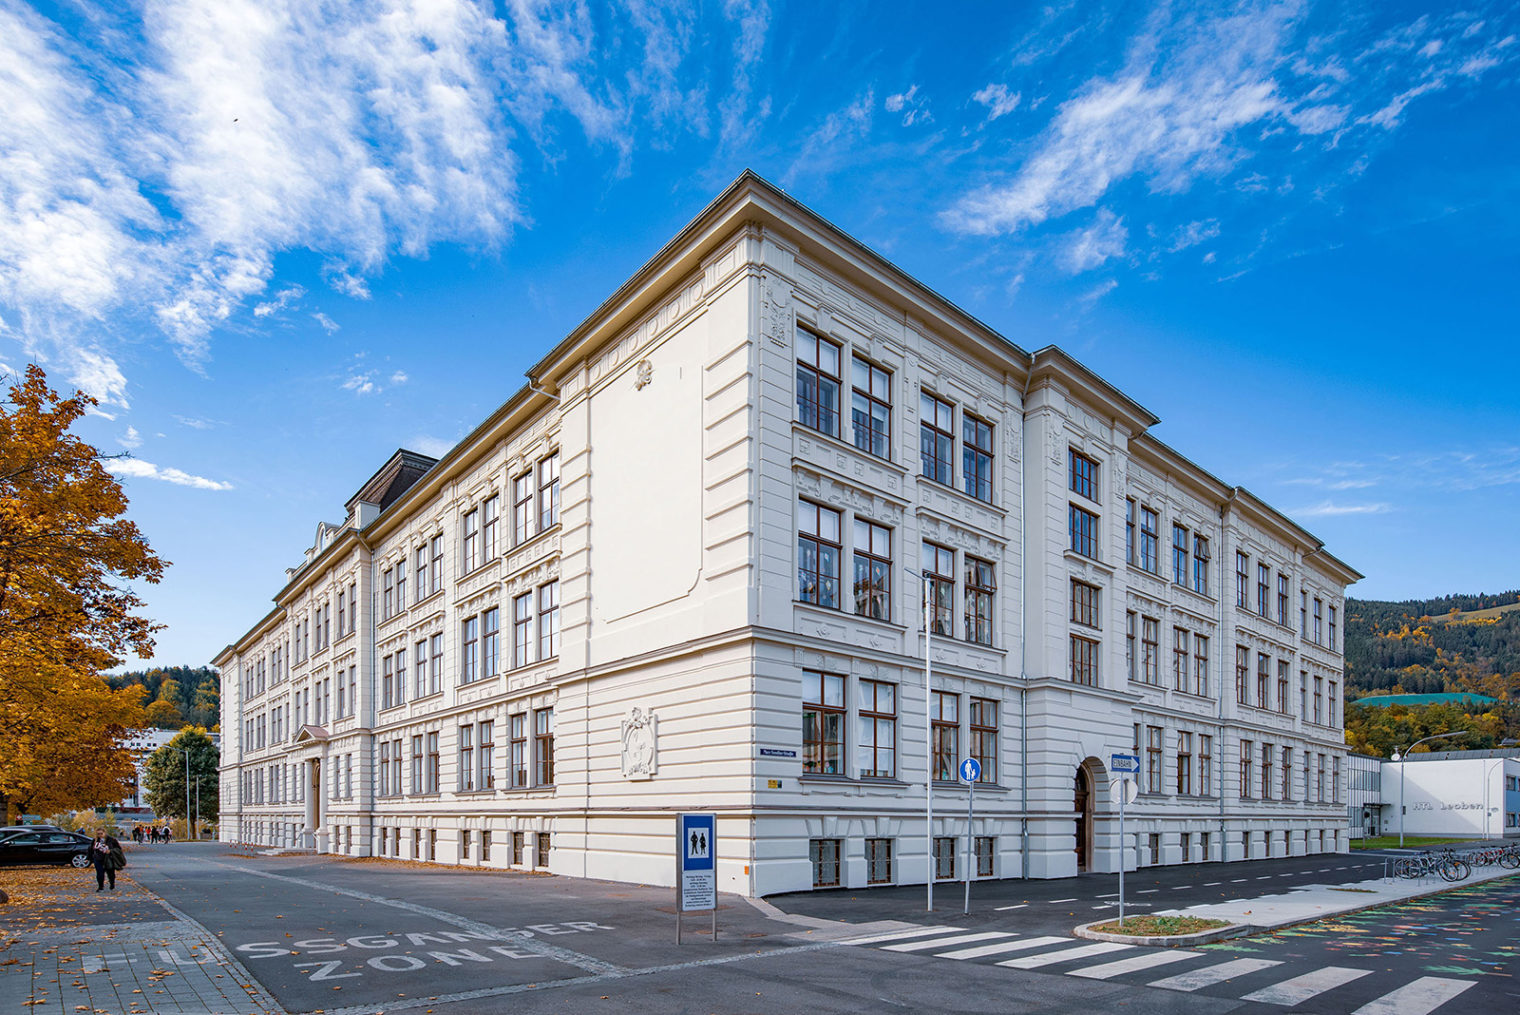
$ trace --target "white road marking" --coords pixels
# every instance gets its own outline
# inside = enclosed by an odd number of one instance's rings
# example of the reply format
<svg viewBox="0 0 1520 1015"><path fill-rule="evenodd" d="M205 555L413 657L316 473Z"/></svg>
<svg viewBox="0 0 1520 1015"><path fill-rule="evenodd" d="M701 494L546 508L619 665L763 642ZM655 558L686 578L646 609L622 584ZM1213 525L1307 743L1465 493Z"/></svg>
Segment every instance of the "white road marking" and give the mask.
<svg viewBox="0 0 1520 1015"><path fill-rule="evenodd" d="M1182 886L1176 886L1171 889L1173 890L1186 890L1195 887L1191 885L1184 885Z"/></svg>
<svg viewBox="0 0 1520 1015"><path fill-rule="evenodd" d="M1113 893L1111 894L1102 894L1094 897L1101 899L1108 898L1117 898L1119 893Z"/></svg>
<svg viewBox="0 0 1520 1015"><path fill-rule="evenodd" d="M1295 1006L1326 991L1353 981L1370 974L1370 970L1328 966L1281 982L1243 996L1242 1000L1286 1006Z"/></svg>
<svg viewBox="0 0 1520 1015"><path fill-rule="evenodd" d="M1070 938L1045 936L1007 941L942 953L936 953L936 957L963 960L1016 951L1020 951L1068 941Z"/></svg>
<svg viewBox="0 0 1520 1015"><path fill-rule="evenodd" d="M951 945L1015 936L1004 932L980 932L976 933L958 935L946 938L935 938L931 940L884 945L881 950L901 952L909 952L925 950Z"/></svg>
<svg viewBox="0 0 1520 1015"><path fill-rule="evenodd" d="M1200 956L1204 953L1191 951L1166 949L1149 951L1143 954L1074 971L1068 975L1094 979L1108 979L1112 977Z"/></svg>
<svg viewBox="0 0 1520 1015"><path fill-rule="evenodd" d="M1136 893L1138 894L1153 894L1159 892L1159 889L1153 889L1151 890L1143 890Z"/></svg>
<svg viewBox="0 0 1520 1015"><path fill-rule="evenodd" d="M1147 986L1179 991L1189 992L1243 975L1280 965L1280 961L1244 958L1224 962L1170 977L1150 982Z"/></svg>
<svg viewBox="0 0 1520 1015"><path fill-rule="evenodd" d="M1026 908L1028 904L1020 904L1014 905L1000 907L996 907L994 911L1006 911Z"/></svg>
<svg viewBox="0 0 1520 1015"><path fill-rule="evenodd" d="M938 927L921 927L889 932L858 938L846 939L839 943L849 945L866 945L886 941L897 940L934 934L943 934L959 932L961 928L946 926Z"/></svg>
<svg viewBox="0 0 1520 1015"><path fill-rule="evenodd" d="M1249 879L1244 878L1239 879L1232 879L1230 883L1243 883Z"/></svg>
<svg viewBox="0 0 1520 1015"><path fill-rule="evenodd" d="M1434 977L1422 977L1379 998L1357 1009L1352 1015L1426 1015L1474 985L1473 981Z"/></svg>
<svg viewBox="0 0 1520 1015"><path fill-rule="evenodd" d="M1069 899L1049 900L1050 904L1059 904L1072 902L1077 901L1075 898L1067 898Z"/></svg>
<svg viewBox="0 0 1520 1015"><path fill-rule="evenodd" d="M1258 876L1255 880L1268 880L1271 878L1271 874L1266 876Z"/></svg>
<svg viewBox="0 0 1520 1015"><path fill-rule="evenodd" d="M1032 969L1063 962L1116 951L1130 951L1137 946L1119 943L1100 942L1093 944L1047 952L1036 955L1013 959L997 963L998 966L1025 969Z"/></svg>
<svg viewBox="0 0 1520 1015"><path fill-rule="evenodd" d="M1218 886L1222 884L1222 882L1213 882L1211 883L1205 883L1203 887L1211 887Z"/></svg>

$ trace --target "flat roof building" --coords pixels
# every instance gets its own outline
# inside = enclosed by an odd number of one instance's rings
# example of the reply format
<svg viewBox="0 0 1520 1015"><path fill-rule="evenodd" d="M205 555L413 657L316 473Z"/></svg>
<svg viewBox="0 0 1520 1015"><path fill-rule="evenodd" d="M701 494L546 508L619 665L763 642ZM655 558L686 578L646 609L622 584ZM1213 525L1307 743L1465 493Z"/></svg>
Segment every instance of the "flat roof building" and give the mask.
<svg viewBox="0 0 1520 1015"><path fill-rule="evenodd" d="M975 877L1053 877L1128 866L1344 850L1347 838L1341 630L1346 586L1362 577L1279 511L1191 462L1149 433L1158 417L1055 346L1028 353L757 176L746 172L529 372L529 382L439 461L401 450L350 499L342 521L322 524L266 614L224 650L222 837L232 840L671 885L674 814L698 809L717 813L719 889L754 896L813 887L908 883L962 876L968 846ZM1121 843L1108 788L1113 754L1140 756L1140 791ZM956 768L968 756L982 765L972 823Z"/></svg>

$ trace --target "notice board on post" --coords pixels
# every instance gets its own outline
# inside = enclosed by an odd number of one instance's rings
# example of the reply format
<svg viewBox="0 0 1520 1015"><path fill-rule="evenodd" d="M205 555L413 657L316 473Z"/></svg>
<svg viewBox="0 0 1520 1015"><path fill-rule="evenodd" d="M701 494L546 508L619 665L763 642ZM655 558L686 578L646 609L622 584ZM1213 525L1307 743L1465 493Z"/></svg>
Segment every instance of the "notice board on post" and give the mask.
<svg viewBox="0 0 1520 1015"><path fill-rule="evenodd" d="M691 813L677 815L676 852L677 938L681 942L681 917L683 913L707 911L712 913L712 939L716 941L716 816L712 814Z"/></svg>

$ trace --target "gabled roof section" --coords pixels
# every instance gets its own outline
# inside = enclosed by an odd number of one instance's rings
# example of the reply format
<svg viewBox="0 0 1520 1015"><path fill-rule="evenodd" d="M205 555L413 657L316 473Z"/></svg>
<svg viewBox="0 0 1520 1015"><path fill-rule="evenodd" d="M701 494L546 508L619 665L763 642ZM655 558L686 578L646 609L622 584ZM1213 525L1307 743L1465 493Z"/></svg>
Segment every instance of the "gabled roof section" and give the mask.
<svg viewBox="0 0 1520 1015"><path fill-rule="evenodd" d="M1053 380L1086 405L1123 424L1131 434L1138 434L1159 422L1159 418L1057 346L1047 346L1034 353L1029 383L1032 389L1043 381Z"/></svg>
<svg viewBox="0 0 1520 1015"><path fill-rule="evenodd" d="M437 463L437 459L404 449L398 449L391 457L360 489L345 505L351 516L358 503L374 504L383 510L400 497Z"/></svg>
<svg viewBox="0 0 1520 1015"><path fill-rule="evenodd" d="M300 727L292 741L294 745L312 742L326 741L330 736L329 732L323 727L311 724L307 724Z"/></svg>

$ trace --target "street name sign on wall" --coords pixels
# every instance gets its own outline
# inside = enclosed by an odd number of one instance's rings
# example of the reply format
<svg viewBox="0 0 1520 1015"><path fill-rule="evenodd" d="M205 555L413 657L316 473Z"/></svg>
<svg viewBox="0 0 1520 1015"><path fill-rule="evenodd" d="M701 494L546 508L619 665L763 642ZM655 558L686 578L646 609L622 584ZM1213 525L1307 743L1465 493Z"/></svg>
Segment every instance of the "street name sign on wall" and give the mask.
<svg viewBox="0 0 1520 1015"><path fill-rule="evenodd" d="M677 906L677 939L681 941L681 913L709 911L713 914L712 925L713 940L716 941L716 816L712 814L689 813L678 815L676 842L677 875L676 882Z"/></svg>

